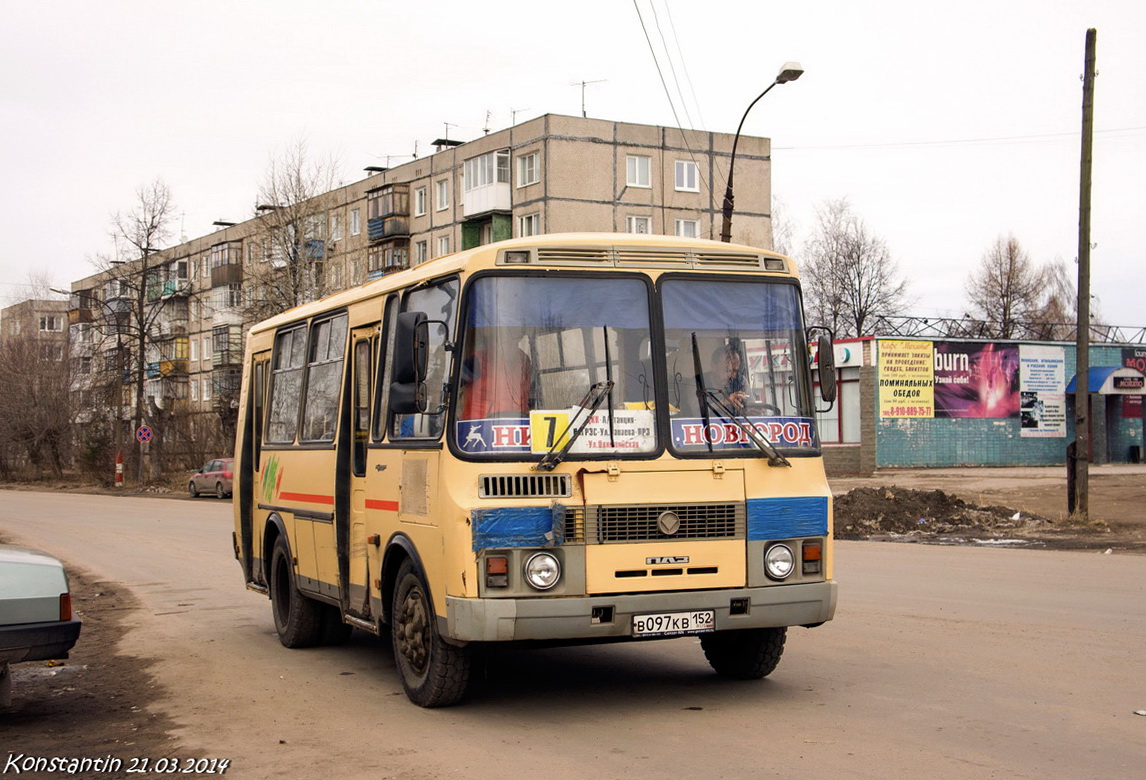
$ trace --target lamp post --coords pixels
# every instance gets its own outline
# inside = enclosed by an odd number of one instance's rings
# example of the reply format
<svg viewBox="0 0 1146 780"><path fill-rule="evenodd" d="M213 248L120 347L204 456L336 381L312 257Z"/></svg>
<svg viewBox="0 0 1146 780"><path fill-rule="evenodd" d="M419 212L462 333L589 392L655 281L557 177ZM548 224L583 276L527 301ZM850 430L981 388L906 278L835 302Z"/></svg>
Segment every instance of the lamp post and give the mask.
<svg viewBox="0 0 1146 780"><path fill-rule="evenodd" d="M795 62L786 62L773 82L759 95L750 103L740 121L734 139L730 161L726 189L723 202L723 218L720 240L727 243L731 241L731 227L734 199L734 167L737 146L744 122L748 114L758 101L778 84L782 84L798 79L804 71L800 64Z"/></svg>

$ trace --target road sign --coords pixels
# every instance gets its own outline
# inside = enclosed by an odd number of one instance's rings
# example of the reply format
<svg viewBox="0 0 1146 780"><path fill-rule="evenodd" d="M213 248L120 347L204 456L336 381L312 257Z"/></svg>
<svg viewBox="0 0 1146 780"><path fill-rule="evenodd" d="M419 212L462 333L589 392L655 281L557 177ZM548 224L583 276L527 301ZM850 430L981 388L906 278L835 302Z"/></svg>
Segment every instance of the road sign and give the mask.
<svg viewBox="0 0 1146 780"><path fill-rule="evenodd" d="M151 440L153 433L152 429L149 426L143 425L137 429L135 436L140 443L145 443Z"/></svg>

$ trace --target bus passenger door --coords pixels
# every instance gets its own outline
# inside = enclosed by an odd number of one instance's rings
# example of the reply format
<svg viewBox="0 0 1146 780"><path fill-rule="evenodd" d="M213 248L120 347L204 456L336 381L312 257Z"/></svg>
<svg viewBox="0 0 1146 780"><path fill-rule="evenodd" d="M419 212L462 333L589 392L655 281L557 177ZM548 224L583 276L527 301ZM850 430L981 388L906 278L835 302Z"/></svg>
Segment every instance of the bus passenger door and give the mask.
<svg viewBox="0 0 1146 780"><path fill-rule="evenodd" d="M234 500L239 503L241 522L240 539L243 557L242 564L250 582L265 582L262 569L269 563L262 560L261 552L264 527L267 511L258 507L263 502L263 459L261 453L265 404L270 355L269 351L254 355L247 389L246 410L243 429L239 433L242 442L237 489Z"/></svg>
<svg viewBox="0 0 1146 780"><path fill-rule="evenodd" d="M374 357L379 327L377 325L352 331L352 341L350 375L349 508L348 554L344 557L348 571L344 584L349 602L344 605L348 612L362 618L370 618L369 588L370 578L377 575L376 566L370 559L366 527L367 465L372 395L371 389L374 372Z"/></svg>

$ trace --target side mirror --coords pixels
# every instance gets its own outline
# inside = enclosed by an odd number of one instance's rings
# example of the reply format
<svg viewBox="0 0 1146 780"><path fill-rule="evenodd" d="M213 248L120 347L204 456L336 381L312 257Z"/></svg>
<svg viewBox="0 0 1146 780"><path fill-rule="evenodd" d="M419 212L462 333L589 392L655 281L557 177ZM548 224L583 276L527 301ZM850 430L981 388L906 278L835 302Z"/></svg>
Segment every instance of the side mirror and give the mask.
<svg viewBox="0 0 1146 780"><path fill-rule="evenodd" d="M424 381L427 364L427 317L422 311L399 312L396 325L393 361L393 380L390 388L389 403L391 412L395 414L411 414L422 413L426 410Z"/></svg>
<svg viewBox="0 0 1146 780"><path fill-rule="evenodd" d="M390 390L390 410L396 414L414 414L425 413L430 410L429 392L426 383L428 373L429 331L431 324L437 324L445 330L443 348L450 351L448 324L442 320L429 320L423 312L411 311L398 314L395 335L393 366L393 379ZM442 397L433 413L438 413L446 406Z"/></svg>
<svg viewBox="0 0 1146 780"><path fill-rule="evenodd" d="M427 320L425 313L416 311L399 313L397 320L394 345L393 382L397 384L419 383L425 377L427 361L427 328L422 327Z"/></svg>
<svg viewBox="0 0 1146 780"><path fill-rule="evenodd" d="M838 379L837 370L834 360L834 348L831 336L827 333L821 333L818 340L818 365L820 393L824 401L830 404L836 401L838 389Z"/></svg>

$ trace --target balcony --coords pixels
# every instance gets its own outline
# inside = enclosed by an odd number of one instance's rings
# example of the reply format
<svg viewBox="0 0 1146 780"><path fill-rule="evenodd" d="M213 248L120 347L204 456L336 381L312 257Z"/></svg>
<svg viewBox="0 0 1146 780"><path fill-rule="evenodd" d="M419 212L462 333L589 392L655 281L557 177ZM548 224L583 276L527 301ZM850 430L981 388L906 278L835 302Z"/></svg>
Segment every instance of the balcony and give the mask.
<svg viewBox="0 0 1146 780"><path fill-rule="evenodd" d="M71 308L68 312L68 317L69 325L75 325L93 322L94 318L91 308Z"/></svg>
<svg viewBox="0 0 1146 780"><path fill-rule="evenodd" d="M185 279L172 279L164 283L160 292L160 296L164 298L185 298L189 296L191 291L191 284L189 280Z"/></svg>
<svg viewBox="0 0 1146 780"><path fill-rule="evenodd" d="M468 219L477 216L494 212L512 212L512 189L509 183L498 182L476 187L464 193L463 216Z"/></svg>
<svg viewBox="0 0 1146 780"><path fill-rule="evenodd" d="M406 215L396 216L370 218L367 223L369 241L381 241L392 238L410 237L409 219Z"/></svg>
<svg viewBox="0 0 1146 780"><path fill-rule="evenodd" d="M228 366L242 366L243 352L241 349L228 348L214 351L211 359L213 367L217 368Z"/></svg>
<svg viewBox="0 0 1146 780"><path fill-rule="evenodd" d="M367 192L368 210L367 232L369 240L373 242L399 237L405 237L410 235L409 220L409 195L408 184L392 184Z"/></svg>
<svg viewBox="0 0 1146 780"><path fill-rule="evenodd" d="M235 263L213 267L211 270L211 287L217 287L230 284L240 284L243 279L243 268L241 264Z"/></svg>

